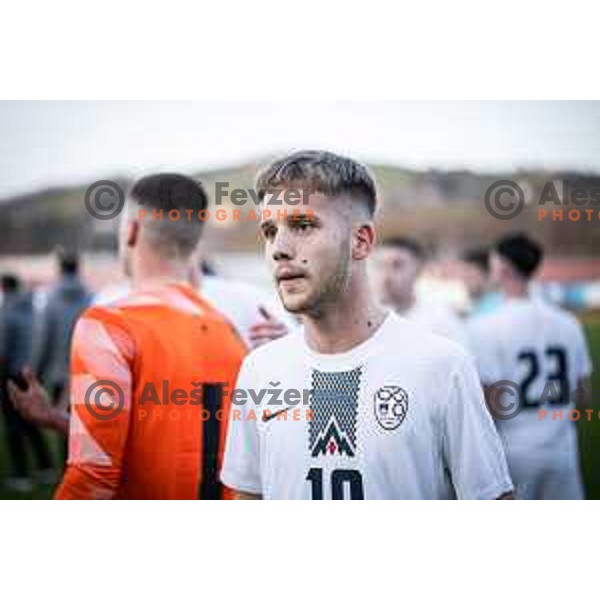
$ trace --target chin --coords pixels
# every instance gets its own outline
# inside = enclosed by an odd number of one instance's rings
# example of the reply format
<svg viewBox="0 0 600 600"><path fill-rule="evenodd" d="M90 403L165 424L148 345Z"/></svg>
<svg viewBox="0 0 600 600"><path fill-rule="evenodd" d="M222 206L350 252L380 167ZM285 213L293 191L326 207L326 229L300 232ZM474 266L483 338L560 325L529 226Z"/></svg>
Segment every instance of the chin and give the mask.
<svg viewBox="0 0 600 600"><path fill-rule="evenodd" d="M300 300L292 299L282 299L282 303L284 307L289 313L296 314L302 314L308 311L309 305L304 302Z"/></svg>
<svg viewBox="0 0 600 600"><path fill-rule="evenodd" d="M303 295L294 295L280 294L280 298L285 309L289 312L293 314L302 314L307 312L310 310L311 304L309 300L310 299Z"/></svg>

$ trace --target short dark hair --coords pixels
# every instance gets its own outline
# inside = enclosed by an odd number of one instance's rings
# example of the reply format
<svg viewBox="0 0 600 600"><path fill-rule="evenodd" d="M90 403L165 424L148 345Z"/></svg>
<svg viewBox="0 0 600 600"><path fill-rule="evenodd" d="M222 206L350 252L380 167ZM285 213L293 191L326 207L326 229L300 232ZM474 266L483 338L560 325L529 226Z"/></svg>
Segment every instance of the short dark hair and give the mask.
<svg viewBox="0 0 600 600"><path fill-rule="evenodd" d="M406 250L413 254L419 261L425 260L426 256L426 252L424 248L416 239L406 236L395 236L386 238L381 243L381 247L388 247Z"/></svg>
<svg viewBox="0 0 600 600"><path fill-rule="evenodd" d="M78 255L72 252L66 252L59 249L58 255L58 259L59 267L61 274L66 275L76 275L79 270L79 259Z"/></svg>
<svg viewBox="0 0 600 600"><path fill-rule="evenodd" d="M176 210L190 209L197 211L206 209L208 205L208 197L201 183L185 175L174 173L160 173L141 178L134 183L129 192L129 196L136 200L142 205L147 206L151 209Z"/></svg>
<svg viewBox="0 0 600 600"><path fill-rule="evenodd" d="M364 202L371 217L375 214L377 199L376 185L374 178L366 166L349 158L325 151L305 150L290 154L272 162L258 173L256 180L256 186L258 197L262 200L269 189L289 188L306 190L310 193L318 192L331 197L341 196L345 194Z"/></svg>
<svg viewBox="0 0 600 600"><path fill-rule="evenodd" d="M504 236L498 239L494 245L494 249L498 255L507 260L520 275L526 278L530 278L538 268L543 259L543 246L522 232Z"/></svg>
<svg viewBox="0 0 600 600"><path fill-rule="evenodd" d="M472 248L465 251L461 257L464 262L475 266L485 273L489 273L490 269L490 251L486 248L480 247L478 248Z"/></svg>
<svg viewBox="0 0 600 600"><path fill-rule="evenodd" d="M201 183L187 176L174 173L161 173L140 178L130 189L128 197L149 210L162 211L161 218L145 221L149 234L153 237L156 244L155 248L165 256L188 255L192 253L199 241L203 227L204 221L197 216L200 212L206 210L208 203L208 197ZM172 220L167 216L170 211L178 211L181 216L179 220ZM191 211L191 218L187 218L187 211Z"/></svg>

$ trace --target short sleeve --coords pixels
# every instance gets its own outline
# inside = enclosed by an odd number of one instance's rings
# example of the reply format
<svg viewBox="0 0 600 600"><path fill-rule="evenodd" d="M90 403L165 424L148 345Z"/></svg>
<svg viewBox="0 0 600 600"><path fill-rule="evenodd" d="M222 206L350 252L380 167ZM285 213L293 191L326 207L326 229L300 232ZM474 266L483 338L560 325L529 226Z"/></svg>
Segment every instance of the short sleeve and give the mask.
<svg viewBox="0 0 600 600"><path fill-rule="evenodd" d="M233 490L255 494L262 494L260 471L260 450L259 435L256 424L256 420L248 418L249 406L247 401L241 405L235 403L233 396L232 398L229 422L221 478L222 483ZM236 390L245 390L257 388L251 358L246 358L242 365L236 385Z"/></svg>
<svg viewBox="0 0 600 600"><path fill-rule="evenodd" d="M459 499L494 499L512 490L513 486L510 478L502 444L491 417L486 407L482 389L475 367L469 357L464 356L452 374L447 402L442 408L442 440L444 460L450 472L456 494Z"/></svg>

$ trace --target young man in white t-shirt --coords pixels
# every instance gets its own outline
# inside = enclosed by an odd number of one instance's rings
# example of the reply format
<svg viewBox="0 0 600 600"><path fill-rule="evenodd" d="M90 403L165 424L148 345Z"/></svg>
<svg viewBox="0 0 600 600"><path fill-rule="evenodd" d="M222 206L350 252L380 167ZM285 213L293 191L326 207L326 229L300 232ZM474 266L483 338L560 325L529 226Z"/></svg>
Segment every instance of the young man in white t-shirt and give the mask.
<svg viewBox="0 0 600 600"><path fill-rule="evenodd" d="M582 328L574 316L556 307L530 297L527 285L542 261L543 251L539 244L523 234L512 234L502 238L496 243L491 256L492 276L499 285L505 301L490 314L472 318L471 327L472 350L476 355L482 382L486 388L489 406L504 444L510 471L515 487L515 497L525 499L581 499L583 493L579 470L574 409L585 410L589 394L589 379L592 367Z"/></svg>
<svg viewBox="0 0 600 600"><path fill-rule="evenodd" d="M349 159L326 152L303 151L274 162L258 175L257 189L266 209L277 190L300 190L309 194L308 203L297 205L287 218L264 216L261 225L267 258L273 271L279 293L286 309L303 317L304 327L251 353L243 364L234 395L221 480L241 498L298 499L418 499L469 498L486 499L510 497L512 486L500 441L486 407L474 364L458 344L428 332L377 305L371 292L365 263L374 246L375 183L367 168Z"/></svg>

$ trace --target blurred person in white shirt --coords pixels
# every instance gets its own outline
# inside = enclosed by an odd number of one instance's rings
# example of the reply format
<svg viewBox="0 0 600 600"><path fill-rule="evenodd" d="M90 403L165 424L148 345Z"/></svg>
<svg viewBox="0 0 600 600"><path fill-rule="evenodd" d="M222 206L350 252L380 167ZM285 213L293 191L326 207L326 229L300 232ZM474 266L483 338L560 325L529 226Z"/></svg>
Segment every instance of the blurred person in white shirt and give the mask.
<svg viewBox="0 0 600 600"><path fill-rule="evenodd" d="M456 314L444 305L426 299L417 293L416 285L426 263L426 254L421 244L412 238L399 236L383 240L374 257L374 264L379 297L383 304L391 308L398 314L436 334L449 338L467 347L468 343L466 332L462 323Z"/></svg>
<svg viewBox="0 0 600 600"><path fill-rule="evenodd" d="M469 317L478 317L492 311L501 304L502 297L498 290L496 290L491 277L490 266L490 251L486 248L480 247L466 250L461 257L461 278L468 294L471 306L469 314Z"/></svg>
<svg viewBox="0 0 600 600"><path fill-rule="evenodd" d="M504 236L495 243L491 256L491 274L503 294L503 303L490 313L474 319L470 325L471 340L489 407L504 445L509 468L515 487L515 497L523 499L582 499L583 493L580 475L575 421L569 417L579 414L584 416L590 397L590 378L592 366L582 327L573 315L530 294L530 283L543 259L543 247L528 236L519 233Z"/></svg>

